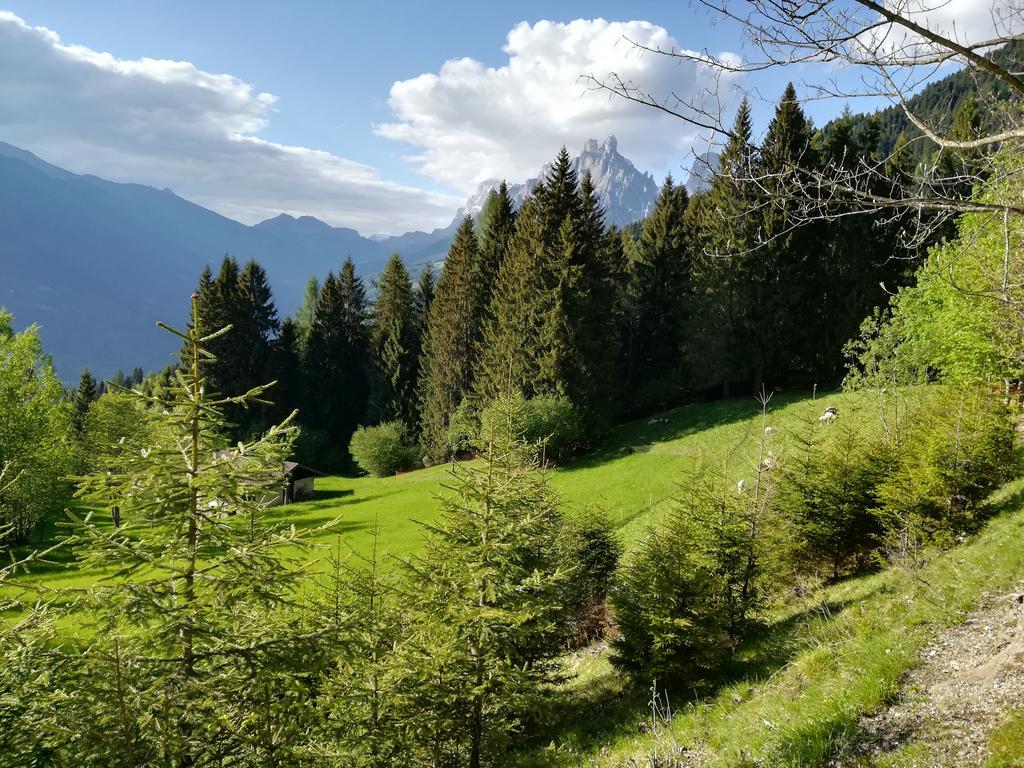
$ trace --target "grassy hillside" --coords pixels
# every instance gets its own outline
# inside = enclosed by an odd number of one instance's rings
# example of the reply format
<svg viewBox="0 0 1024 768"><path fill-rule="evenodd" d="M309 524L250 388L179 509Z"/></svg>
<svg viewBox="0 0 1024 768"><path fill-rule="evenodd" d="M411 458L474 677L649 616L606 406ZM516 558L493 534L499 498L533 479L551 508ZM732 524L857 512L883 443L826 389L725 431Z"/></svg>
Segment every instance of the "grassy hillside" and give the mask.
<svg viewBox="0 0 1024 768"><path fill-rule="evenodd" d="M750 448L749 440L761 430L760 405L752 398L683 406L653 418L628 423L614 429L587 455L550 472L550 480L569 513L589 508L603 509L616 525L627 548L652 523L690 472L703 463L719 462L734 454L739 468L745 465ZM369 553L375 527L381 528L379 547L397 556L418 552L421 536L419 522L429 522L438 512L437 496L442 490L450 467L439 466L387 478L327 478L317 480L317 499L274 511L276 515L294 517L297 523L312 526L337 517L343 540L357 552ZM787 432L817 418L826 405L836 405L845 419L873 419L872 400L869 394L838 394L821 397L776 396L770 404L768 422L779 429L784 446Z"/></svg>
<svg viewBox="0 0 1024 768"><path fill-rule="evenodd" d="M996 517L978 534L954 550L934 554L923 570L911 572L894 568L817 591L774 619L760 636L748 644L711 693L695 699L687 690L669 691L660 701L661 715L653 717L649 690L633 691L611 667L602 648L575 654L566 662L570 681L552 694L547 729L520 764L559 766L785 766L800 767L838 765L868 768L945 764L915 761L922 753L913 742L893 754L869 759L856 757L860 717L881 707L899 690L902 675L919 661L919 652L944 627L961 622L984 594L999 594L1015 588L1024 577L1024 481L1005 487L993 501ZM990 743L993 766L1016 765L1024 753L1024 734L1020 713L1006 712L1004 725L995 724Z"/></svg>
<svg viewBox="0 0 1024 768"><path fill-rule="evenodd" d="M573 654L565 660L566 682L552 690L545 709L530 729L536 736L514 761L522 766L638 766L719 765L824 766L858 737L860 717L883 706L898 690L902 675L917 662L919 652L943 627L961 622L983 593L1009 590L1024 577L1024 480L1003 490L994 501L995 519L963 546L933 557L919 573L892 569L813 591L774 615L709 691L658 691L658 707L652 712L650 690L633 688L611 665L601 644ZM732 459L733 470L741 474L753 459L751 441L764 425L758 404L753 399L691 405L616 428L588 455L549 473L569 513L595 506L607 510L628 549L665 509L678 484L697 466ZM421 523L434 520L449 467L441 466L388 478L318 478L315 500L274 510L273 515L310 528L337 519L335 532L319 537L325 549L340 540L358 554L369 553L379 527L378 548L400 557L416 553L421 545ZM795 396L773 398L766 423L779 430L779 450L784 451L794 431L815 423L825 406L838 406L842 419L877 422L871 394L829 394L814 400ZM992 754L1016 756L1022 736L1020 718L1009 717L992 735ZM68 570L69 563L57 563L35 576L50 584L83 586L102 575ZM842 762L867 768L907 765L899 753L879 761Z"/></svg>
<svg viewBox="0 0 1024 768"><path fill-rule="evenodd" d="M614 522L627 549L654 522L687 474L705 462L720 462L733 455L736 469L753 463L749 442L761 429L760 405L752 398L683 406L655 417L627 423L613 429L590 453L550 472L550 480L569 514L589 508L603 509ZM417 553L422 543L422 523L432 521L439 512L438 498L449 475L449 466L443 465L385 478L318 477L315 499L271 510L277 520L293 522L297 527L313 528L336 519L331 532L311 540L332 549L339 540L356 554L367 555L373 549L375 529L380 529L376 550L389 556L402 557ZM783 451L788 432L816 419L826 406L837 406L843 419L874 419L872 395L864 393L811 397L776 395L769 404L768 422L779 430ZM99 575L69 570L70 556L38 573L51 586L84 586ZM105 522L106 512L98 512L97 518Z"/></svg>

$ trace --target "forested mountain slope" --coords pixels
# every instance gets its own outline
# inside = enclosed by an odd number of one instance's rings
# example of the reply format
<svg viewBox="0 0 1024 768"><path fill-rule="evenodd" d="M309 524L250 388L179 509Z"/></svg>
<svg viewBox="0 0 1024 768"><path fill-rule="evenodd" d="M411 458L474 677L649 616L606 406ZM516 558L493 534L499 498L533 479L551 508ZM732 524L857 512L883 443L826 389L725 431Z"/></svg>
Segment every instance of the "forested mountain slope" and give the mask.
<svg viewBox="0 0 1024 768"><path fill-rule="evenodd" d="M987 73L962 70L948 75L928 85L907 101L908 108L919 118L934 129L948 130L958 109L966 98L970 97L989 105L1015 98L1015 94L1005 82ZM873 113L859 113L850 115L855 132L862 132L869 129L869 122L874 122L879 135L881 150L887 154L892 151L900 134L905 132L910 139L919 139L911 143L912 157L919 162L936 150L936 145L923 137L918 128L912 124L901 107L893 105ZM1006 45L992 56L993 60L1018 71L1024 64L1024 41L1016 41ZM824 132L828 135L835 121L825 125ZM985 110L992 120L995 116L990 110Z"/></svg>

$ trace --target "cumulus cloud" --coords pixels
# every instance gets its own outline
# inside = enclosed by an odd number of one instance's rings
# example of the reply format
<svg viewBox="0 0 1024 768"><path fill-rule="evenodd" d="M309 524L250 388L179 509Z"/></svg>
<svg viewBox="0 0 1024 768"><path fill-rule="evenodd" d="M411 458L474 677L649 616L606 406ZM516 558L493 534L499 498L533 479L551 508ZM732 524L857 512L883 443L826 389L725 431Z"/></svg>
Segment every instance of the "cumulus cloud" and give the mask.
<svg viewBox="0 0 1024 768"><path fill-rule="evenodd" d="M908 16L911 20L932 31L940 33L960 43L974 43L1006 34L1019 34L1022 29L1022 19L1019 3L1015 0L889 0L887 6Z"/></svg>
<svg viewBox="0 0 1024 768"><path fill-rule="evenodd" d="M981 42L1009 35L1019 35L1024 29L1024 15L1017 0L886 0L885 7L921 27L958 43L975 47ZM868 59L875 54L883 54L902 60L918 57L930 57L938 52L947 53L946 48L901 25L886 22L882 14L864 8L859 19L867 31L858 38L863 44ZM948 66L960 65L960 61L949 61Z"/></svg>
<svg viewBox="0 0 1024 768"><path fill-rule="evenodd" d="M91 173L115 180L171 187L178 194L248 223L283 212L314 215L332 224L351 226L364 233L429 228L447 223L460 200L388 182L372 167L325 152L269 142L256 136L270 118L275 98L230 75L206 73L187 62L150 59L127 60L62 41L54 31L30 26L11 13L0 12L0 139L29 150L55 164L77 173Z"/></svg>
<svg viewBox="0 0 1024 768"><path fill-rule="evenodd" d="M518 24L507 36L508 61L494 68L470 58L448 60L438 71L393 84L388 101L396 119L375 128L381 135L408 143L422 150L412 158L428 176L466 190L484 179L502 177L518 181L534 175L563 143L575 153L587 138L616 134L622 152L643 167L658 170L690 162L689 152L699 137L678 119L595 90L579 77L587 74L602 79L612 72L659 97L674 93L685 99L702 97L707 89L727 98L732 93L727 83L717 89L712 70L699 64L641 51L629 41L658 50L684 48L665 28L645 21L614 22L582 19L566 23L544 21Z"/></svg>

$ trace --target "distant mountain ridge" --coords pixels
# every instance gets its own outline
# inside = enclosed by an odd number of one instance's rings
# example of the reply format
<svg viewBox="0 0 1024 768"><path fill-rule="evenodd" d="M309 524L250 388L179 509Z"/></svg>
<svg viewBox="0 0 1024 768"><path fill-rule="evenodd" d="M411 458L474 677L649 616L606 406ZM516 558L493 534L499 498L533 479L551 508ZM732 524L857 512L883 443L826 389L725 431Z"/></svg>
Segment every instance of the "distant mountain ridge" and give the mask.
<svg viewBox="0 0 1024 768"><path fill-rule="evenodd" d="M251 228L165 191L141 185L110 182L97 177L72 174L11 145L0 143L0 304L14 313L18 328L34 322L41 324L45 348L53 357L63 379L71 380L88 365L97 375L109 376L118 368L158 369L169 363L176 344L168 333L155 330L156 320L181 325L186 319L188 299L205 264L217 265L225 253L259 260L267 269L279 309L288 314L299 304L307 277L337 269L350 254L363 274L377 273L391 252L387 246L368 240L351 229L333 228L314 219L281 216Z"/></svg>
<svg viewBox="0 0 1024 768"><path fill-rule="evenodd" d="M42 325L44 345L65 381L72 381L85 366L101 377L138 365L150 371L170 363L177 344L171 336L154 328L156 320L183 325L190 295L205 264L215 267L227 252L242 260L257 259L267 269L278 310L285 315L296 310L309 276L323 277L351 255L362 277L372 279L393 252L399 252L411 270L443 260L464 212L478 213L491 187L471 197L447 227L395 236L367 238L347 227L334 227L314 217L282 214L249 227L177 196L172 191L75 174L48 163L27 151L0 141L0 304L14 313L18 328L34 322ZM610 223L628 223L646 215L657 195L657 185L618 152L614 136L601 144L591 139L573 161L578 173L590 172ZM536 179L512 186L518 203L536 183Z"/></svg>

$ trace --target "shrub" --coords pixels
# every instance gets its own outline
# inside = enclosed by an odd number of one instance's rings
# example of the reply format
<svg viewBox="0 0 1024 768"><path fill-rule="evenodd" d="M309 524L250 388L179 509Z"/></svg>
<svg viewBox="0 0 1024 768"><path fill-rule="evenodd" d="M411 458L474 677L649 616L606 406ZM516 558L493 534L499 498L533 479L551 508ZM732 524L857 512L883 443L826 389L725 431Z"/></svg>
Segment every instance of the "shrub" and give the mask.
<svg viewBox="0 0 1024 768"><path fill-rule="evenodd" d="M358 466L371 475L381 477L393 474L397 471L412 468L417 460L418 449L407 441L404 425L399 421L391 421L375 426L358 428L351 439L349 450Z"/></svg>
<svg viewBox="0 0 1024 768"><path fill-rule="evenodd" d="M497 429L499 413L502 420L512 419L511 429L523 441L539 446L542 459L562 460L570 455L579 444L582 434L582 421L577 410L569 400L554 396L542 396L526 399L519 393L507 398L501 398L483 410L480 416L480 433L483 441L491 430ZM507 408L509 399L514 407Z"/></svg>
<svg viewBox="0 0 1024 768"><path fill-rule="evenodd" d="M713 562L703 562L697 542L688 535L702 533L687 522L687 515L677 512L661 529L649 532L619 572L611 594L612 611L619 633L612 641L612 663L639 679L660 678L680 682L704 679L724 660L730 641L719 597L723 586Z"/></svg>
<svg viewBox="0 0 1024 768"><path fill-rule="evenodd" d="M1013 427L1006 408L995 395L975 389L945 391L931 399L915 418L908 435L898 446L895 469L879 487L879 513L890 534L914 526L923 537L944 539L970 529L983 500L1008 477L1013 467Z"/></svg>
<svg viewBox="0 0 1024 768"><path fill-rule="evenodd" d="M0 546L12 539L15 543L25 543L33 531L51 514L59 511L67 504L70 488L64 478L73 471L75 462L71 408L64 398L63 388L41 346L38 326L31 326L21 333L14 333L12 316L0 309L0 467L9 462L7 478L17 478L16 483L0 491Z"/></svg>
<svg viewBox="0 0 1024 768"><path fill-rule="evenodd" d="M884 441L868 439L857 418L845 413L838 424L823 426L814 419L795 435L795 447L787 456L780 496L785 515L792 529L790 548L797 570L812 573L826 568L833 579L852 569L859 569L868 561L870 553L878 543L879 522L875 512L879 487L891 469L890 453Z"/></svg>
<svg viewBox="0 0 1024 768"><path fill-rule="evenodd" d="M467 400L463 400L450 417L445 434L446 443L450 455L458 455L472 450L475 439L480 432L480 415L476 408Z"/></svg>
<svg viewBox="0 0 1024 768"><path fill-rule="evenodd" d="M602 636L608 627L607 598L621 552L621 546L610 519L603 512L591 510L567 519L559 543L560 561L575 570L568 584L564 600L566 611L567 640L570 645L581 645Z"/></svg>
<svg viewBox="0 0 1024 768"><path fill-rule="evenodd" d="M675 506L660 527L649 532L634 553L617 574L611 594L612 610L621 635L612 641L612 662L638 679L659 679L696 686L709 679L743 638L764 595L765 564L771 527L765 517L771 506L770 478L764 477L757 493L731 488L724 475L704 474L685 487Z"/></svg>
<svg viewBox="0 0 1024 768"><path fill-rule="evenodd" d="M146 446L150 437L150 414L134 396L118 391L112 391L104 394L90 404L86 413L80 441L84 464L89 472L95 472L102 464L110 464L113 458L125 452L133 453Z"/></svg>

